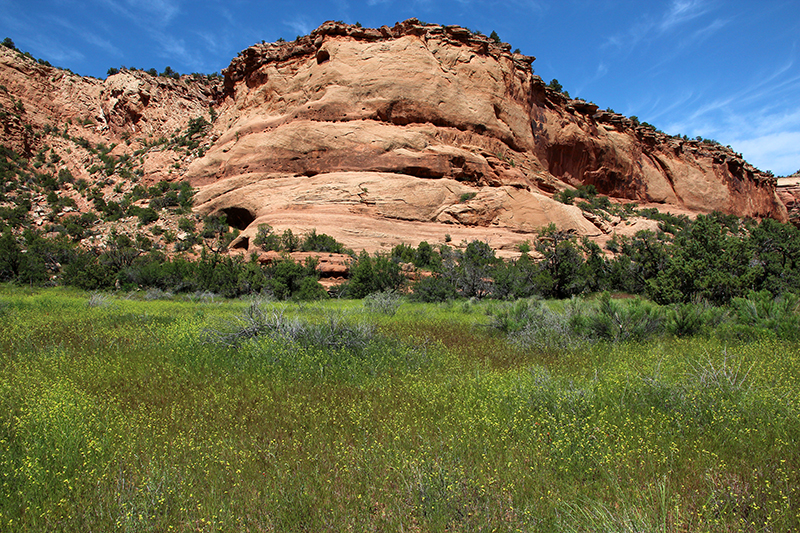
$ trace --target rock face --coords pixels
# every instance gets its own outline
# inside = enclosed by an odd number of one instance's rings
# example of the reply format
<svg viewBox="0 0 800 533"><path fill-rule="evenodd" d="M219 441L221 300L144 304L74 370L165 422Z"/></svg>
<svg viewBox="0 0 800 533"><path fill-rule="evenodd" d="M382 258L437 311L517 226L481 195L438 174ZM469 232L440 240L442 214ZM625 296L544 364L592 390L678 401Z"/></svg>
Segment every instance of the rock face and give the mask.
<svg viewBox="0 0 800 533"><path fill-rule="evenodd" d="M34 133L52 123L73 136L79 133L93 142L116 143L115 154L139 157L143 183L184 179L199 188L195 204L198 214L222 212L243 232L238 246L246 249L260 222L299 233L314 228L335 237L349 247L373 251L404 242L485 239L495 248L511 251L533 231L552 222L563 229L598 238L615 229L607 221L551 199L553 192L590 183L603 195L683 212L721 211L741 216L787 218L787 209L777 196L774 178L755 169L728 148L671 137L580 100L571 100L547 87L530 67L535 58L510 52L510 46L456 26L427 25L414 19L372 30L330 21L294 42L253 45L234 58L219 84L186 76L178 80L125 70L101 82L21 60L14 52L0 49L0 102L8 111L17 100L24 102L26 115L19 117L7 112L1 121L3 144L30 156L43 144ZM198 152L153 147L157 138L175 138L193 119L210 115L213 124ZM92 155L64 148L58 152L78 177L93 177L85 170Z"/></svg>
<svg viewBox="0 0 800 533"><path fill-rule="evenodd" d="M778 196L787 208L791 222L796 226L800 226L800 170L793 175L777 179L777 188Z"/></svg>
<svg viewBox="0 0 800 533"><path fill-rule="evenodd" d="M43 139L43 131L49 126L63 138L80 137L94 144L120 144L115 153L130 155L149 141L167 137L184 128L191 119L207 114L216 97L215 87L204 80L194 80L188 76L178 80L172 78L152 76L141 71L125 70L104 80L79 76L67 71L39 64L8 48L0 47L0 105L4 111L0 116L0 129L3 133L2 144L27 157L44 146L58 148L59 139L47 141ZM84 152L72 156L62 151L60 155L76 177L92 178L83 167ZM160 168L150 173L154 182L168 171ZM126 139L135 140L129 145L121 145Z"/></svg>
<svg viewBox="0 0 800 533"><path fill-rule="evenodd" d="M459 27L428 26L412 19L391 28L367 29L330 22L292 43L256 45L243 51L225 71L225 98L217 125L225 131L205 156L192 162L186 176L202 188L200 210L209 212L241 207L251 214L247 232L263 221L276 226L299 224L304 214L321 210L345 224L348 217L412 223L527 233L550 222L588 236L602 231L576 208L551 201L551 193L569 186L593 183L599 192L617 198L703 212L717 210L742 216L786 218L786 210L775 194L775 181L746 163L729 149L670 137L582 101L570 100L546 87L530 68L533 58L509 52L510 47ZM338 234L347 242L344 226Z"/></svg>

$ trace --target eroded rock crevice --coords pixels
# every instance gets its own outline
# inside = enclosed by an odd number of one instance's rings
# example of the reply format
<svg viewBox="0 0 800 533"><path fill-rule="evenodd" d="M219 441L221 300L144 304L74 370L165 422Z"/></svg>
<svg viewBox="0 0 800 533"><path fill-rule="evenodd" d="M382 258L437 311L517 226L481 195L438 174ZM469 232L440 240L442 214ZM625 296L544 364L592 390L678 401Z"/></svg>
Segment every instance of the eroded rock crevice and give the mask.
<svg viewBox="0 0 800 533"><path fill-rule="evenodd" d="M256 214L247 208L233 206L220 209L219 212L225 215L227 223L234 228L241 230L245 230L256 220Z"/></svg>

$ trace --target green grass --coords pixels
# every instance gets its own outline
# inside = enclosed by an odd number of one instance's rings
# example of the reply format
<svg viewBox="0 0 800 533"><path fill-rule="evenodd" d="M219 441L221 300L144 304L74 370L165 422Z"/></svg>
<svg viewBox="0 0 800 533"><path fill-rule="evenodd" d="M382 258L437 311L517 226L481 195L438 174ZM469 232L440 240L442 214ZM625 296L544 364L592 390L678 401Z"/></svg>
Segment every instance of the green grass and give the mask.
<svg viewBox="0 0 800 533"><path fill-rule="evenodd" d="M247 325L249 301L147 301L53 289L32 292L4 287L0 297L0 531L791 531L800 529L800 394L800 344L772 339L743 343L710 336L615 343L594 342L559 352L531 350L489 327L491 303L403 304L390 316L356 301L333 301L304 305L257 302L257 308L305 328L293 338L264 331L234 344L219 343L219 335ZM352 343L331 345L320 332L346 330Z"/></svg>

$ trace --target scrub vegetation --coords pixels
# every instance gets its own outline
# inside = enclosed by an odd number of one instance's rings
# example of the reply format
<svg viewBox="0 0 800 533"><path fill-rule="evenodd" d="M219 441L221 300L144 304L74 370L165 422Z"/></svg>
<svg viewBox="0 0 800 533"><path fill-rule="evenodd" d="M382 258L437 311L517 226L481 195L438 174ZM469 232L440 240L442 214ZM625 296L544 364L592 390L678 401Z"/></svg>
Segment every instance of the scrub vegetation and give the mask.
<svg viewBox="0 0 800 533"><path fill-rule="evenodd" d="M600 296L546 301L455 300L442 303L416 303L389 291L365 299L291 303L261 298L229 300L201 292L175 296L156 290L111 295L63 288L33 289L5 286L0 289L0 526L5 531L611 531L793 531L800 528L800 396L800 351L796 340L797 300L754 293L721 308L700 302L665 307L643 300Z"/></svg>

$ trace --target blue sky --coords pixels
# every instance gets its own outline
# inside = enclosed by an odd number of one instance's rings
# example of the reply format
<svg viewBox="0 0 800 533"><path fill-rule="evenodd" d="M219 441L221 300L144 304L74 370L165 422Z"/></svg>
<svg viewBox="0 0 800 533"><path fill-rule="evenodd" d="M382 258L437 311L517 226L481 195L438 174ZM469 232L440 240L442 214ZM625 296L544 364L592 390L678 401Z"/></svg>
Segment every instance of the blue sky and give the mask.
<svg viewBox="0 0 800 533"><path fill-rule="evenodd" d="M427 22L461 25L488 34L494 29L504 41L537 58L532 67L547 82L556 77L569 93L647 122L668 133L711 138L732 147L759 168L784 176L800 169L800 3L796 0L729 1L715 0L671 0L647 2L636 0L403 0L259 1L231 0L221 3L198 0L0 0L0 38L10 37L21 50L82 75L104 77L109 67L157 68L160 72L166 65L181 73L220 71L232 57L253 43L306 34L328 19L376 27L415 17Z"/></svg>

